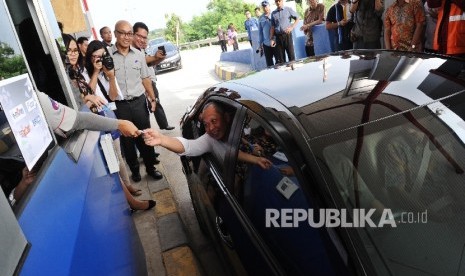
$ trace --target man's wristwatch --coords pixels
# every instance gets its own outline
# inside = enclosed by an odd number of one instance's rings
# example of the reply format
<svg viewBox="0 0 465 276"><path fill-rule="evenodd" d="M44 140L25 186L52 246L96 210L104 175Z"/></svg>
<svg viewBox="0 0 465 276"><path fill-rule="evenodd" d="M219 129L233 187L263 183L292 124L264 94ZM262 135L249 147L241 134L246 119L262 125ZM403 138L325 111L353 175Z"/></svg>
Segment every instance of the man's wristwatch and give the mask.
<svg viewBox="0 0 465 276"><path fill-rule="evenodd" d="M14 193L15 189L13 189L9 195L8 199L9 199L11 206L14 206L16 202L16 200L14 196Z"/></svg>

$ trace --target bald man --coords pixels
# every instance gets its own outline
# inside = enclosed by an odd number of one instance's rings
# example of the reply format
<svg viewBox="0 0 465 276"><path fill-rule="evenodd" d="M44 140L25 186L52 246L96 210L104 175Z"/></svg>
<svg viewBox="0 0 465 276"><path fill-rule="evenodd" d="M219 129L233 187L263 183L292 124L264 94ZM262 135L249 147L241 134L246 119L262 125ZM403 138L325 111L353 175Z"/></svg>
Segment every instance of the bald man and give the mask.
<svg viewBox="0 0 465 276"><path fill-rule="evenodd" d="M114 33L116 39L116 43L109 50L113 57L115 69L116 78L124 99L115 101L117 109L115 111L117 118L131 121L140 129L145 129L150 128L149 109L153 112L156 107L156 100L152 86L147 64L145 60L145 55L140 51L132 46L132 42L134 35L132 26L128 21L120 20L115 24ZM124 153L126 161L132 173L132 180L138 183L141 179L138 157L137 156L136 147L139 151L145 165L147 174L157 180L163 178L162 174L154 166L159 162L156 158L154 147L146 145L142 138L121 137L121 143L122 149Z"/></svg>

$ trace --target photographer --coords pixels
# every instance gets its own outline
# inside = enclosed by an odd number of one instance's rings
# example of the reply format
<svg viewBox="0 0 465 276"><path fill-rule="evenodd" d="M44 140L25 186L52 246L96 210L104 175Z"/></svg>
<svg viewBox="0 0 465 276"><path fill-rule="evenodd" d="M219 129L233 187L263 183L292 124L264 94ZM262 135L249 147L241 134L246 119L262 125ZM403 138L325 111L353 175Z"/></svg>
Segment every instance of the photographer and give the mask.
<svg viewBox="0 0 465 276"><path fill-rule="evenodd" d="M122 94L118 86L115 75L114 64L112 58L109 54L104 44L101 41L95 40L88 45L88 51L89 55L86 56L85 69L83 75L92 90L95 91L95 95L106 100L108 102L112 102L116 100L122 100L123 98Z"/></svg>
<svg viewBox="0 0 465 276"><path fill-rule="evenodd" d="M136 48L146 54L145 59L147 64L150 77L153 89L155 94L156 100L156 109L153 114L160 129L168 130L172 130L176 127L169 125L164 109L160 102L159 93L158 89L156 85L156 77L154 69L154 66L158 64L166 58L166 51L164 46L159 46L157 51L155 52L153 56L147 54L144 50L147 48L148 32L148 28L146 24L142 22L136 22L133 27L134 36L135 36L132 42L132 46Z"/></svg>

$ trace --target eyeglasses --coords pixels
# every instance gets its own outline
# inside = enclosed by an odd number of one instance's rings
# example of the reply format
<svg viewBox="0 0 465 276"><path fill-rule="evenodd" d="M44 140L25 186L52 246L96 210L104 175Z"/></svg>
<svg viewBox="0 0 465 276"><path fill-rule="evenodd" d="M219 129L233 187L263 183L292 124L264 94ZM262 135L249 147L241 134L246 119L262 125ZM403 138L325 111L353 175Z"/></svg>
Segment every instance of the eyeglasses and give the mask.
<svg viewBox="0 0 465 276"><path fill-rule="evenodd" d="M147 40L149 38L147 36L143 36L137 33L134 34L139 38L143 40Z"/></svg>
<svg viewBox="0 0 465 276"><path fill-rule="evenodd" d="M134 33L132 32L126 32L128 33L120 31L116 30L115 30L120 36L133 37Z"/></svg>
<svg viewBox="0 0 465 276"><path fill-rule="evenodd" d="M79 54L79 49L75 48L76 49L68 49L67 52L68 55L73 55L71 54L75 55Z"/></svg>

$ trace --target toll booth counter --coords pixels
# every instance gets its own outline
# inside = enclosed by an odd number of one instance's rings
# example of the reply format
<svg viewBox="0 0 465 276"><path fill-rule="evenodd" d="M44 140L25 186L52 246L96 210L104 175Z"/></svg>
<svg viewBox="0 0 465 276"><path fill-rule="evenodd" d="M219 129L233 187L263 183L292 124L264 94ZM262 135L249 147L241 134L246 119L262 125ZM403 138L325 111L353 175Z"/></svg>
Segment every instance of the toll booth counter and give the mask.
<svg viewBox="0 0 465 276"><path fill-rule="evenodd" d="M0 275L147 275L144 252L119 180L118 173L111 173L101 145L102 132L82 130L76 132L66 139L57 138L48 124L37 96L37 91L41 91L65 105L76 110L83 110L72 91L66 68L67 62L63 55L64 45L51 0L6 0L0 2L0 180L2 190L0 194Z"/></svg>

